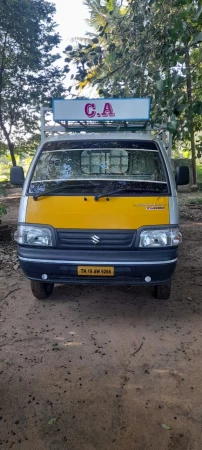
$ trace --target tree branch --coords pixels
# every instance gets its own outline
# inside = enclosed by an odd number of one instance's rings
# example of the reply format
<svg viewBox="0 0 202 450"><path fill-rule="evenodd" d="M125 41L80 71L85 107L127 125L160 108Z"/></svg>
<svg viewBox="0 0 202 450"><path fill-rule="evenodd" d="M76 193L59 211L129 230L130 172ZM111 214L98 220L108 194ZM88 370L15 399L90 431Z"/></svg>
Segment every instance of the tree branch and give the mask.
<svg viewBox="0 0 202 450"><path fill-rule="evenodd" d="M133 352L131 356L135 356L135 354L137 354L141 349L144 343L143 341L134 353Z"/></svg>
<svg viewBox="0 0 202 450"><path fill-rule="evenodd" d="M0 95L2 91L3 78L3 74L5 69L4 62L5 64L5 53L7 42L8 33L6 32L3 46L2 53L2 57L0 69ZM1 103L1 99L0 97L0 101Z"/></svg>
<svg viewBox="0 0 202 450"><path fill-rule="evenodd" d="M4 300L12 293L20 289L21 288L16 288L10 291L2 298L0 298L0 301Z"/></svg>
<svg viewBox="0 0 202 450"><path fill-rule="evenodd" d="M119 70L125 67L127 67L127 65L131 63L131 60L127 61L121 65L120 65L114 69L114 70L110 72L105 76L102 78L95 80L95 82L101 82L103 81L115 73ZM144 55L144 51L140 53L137 57L135 61L137 62L139 58L143 53Z"/></svg>

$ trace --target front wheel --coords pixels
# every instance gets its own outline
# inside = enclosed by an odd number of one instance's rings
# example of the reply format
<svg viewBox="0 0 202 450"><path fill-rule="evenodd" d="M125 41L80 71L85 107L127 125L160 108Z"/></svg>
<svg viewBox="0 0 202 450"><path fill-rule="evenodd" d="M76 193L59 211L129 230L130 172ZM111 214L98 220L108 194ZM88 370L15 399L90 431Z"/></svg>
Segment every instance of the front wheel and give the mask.
<svg viewBox="0 0 202 450"><path fill-rule="evenodd" d="M166 300L170 298L171 290L171 281L170 281L160 285L156 285L154 288L154 297L157 299L164 299Z"/></svg>
<svg viewBox="0 0 202 450"><path fill-rule="evenodd" d="M48 298L52 294L54 286L54 284L52 283L45 283L38 281L31 281L31 289L34 296L39 300Z"/></svg>

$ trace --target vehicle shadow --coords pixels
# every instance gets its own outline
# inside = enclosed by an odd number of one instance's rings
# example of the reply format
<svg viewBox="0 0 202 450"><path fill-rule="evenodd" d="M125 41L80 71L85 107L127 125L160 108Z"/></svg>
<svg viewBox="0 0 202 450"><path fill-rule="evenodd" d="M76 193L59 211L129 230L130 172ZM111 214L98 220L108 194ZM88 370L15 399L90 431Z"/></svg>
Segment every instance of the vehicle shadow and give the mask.
<svg viewBox="0 0 202 450"><path fill-rule="evenodd" d="M177 319L181 321L191 321L191 315L202 315L201 289L200 278L198 276L198 282L196 282L197 275L191 282L186 278L186 274L179 269L173 281L173 286L171 296L169 300L158 300L153 297L153 290L152 286L148 287L137 286L133 287L123 286L111 287L95 286L83 286L78 285L74 286L68 286L64 285L55 287L53 295L49 301L54 304L58 303L66 304L72 308L77 308L78 312L83 318L88 317L94 318L98 317L102 320L110 319L115 316L117 320L127 319L131 320L142 317L151 319L152 317L160 322L170 319Z"/></svg>
<svg viewBox="0 0 202 450"><path fill-rule="evenodd" d="M132 287L124 286L109 286L75 285L70 286L64 285L55 287L53 295L49 301L53 303L67 304L71 309L76 307L82 316L100 317L100 320L116 316L116 320L128 319L131 320L143 318L156 319L159 323L167 319L191 322L194 317L202 315L201 289L202 285L202 253L201 230L201 224L191 226L184 224L182 228L184 241L180 248L178 265L173 279L171 296L169 300L158 300L153 297L152 293L153 289L152 286L136 286Z"/></svg>

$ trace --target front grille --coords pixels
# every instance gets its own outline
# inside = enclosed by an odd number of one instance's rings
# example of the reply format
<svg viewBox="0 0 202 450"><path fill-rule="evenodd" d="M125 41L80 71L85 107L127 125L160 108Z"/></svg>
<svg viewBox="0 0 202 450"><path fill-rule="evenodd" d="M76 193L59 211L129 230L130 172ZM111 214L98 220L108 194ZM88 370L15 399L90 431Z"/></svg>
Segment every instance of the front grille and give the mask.
<svg viewBox="0 0 202 450"><path fill-rule="evenodd" d="M133 231L124 230L119 231L113 230L92 230L88 231L70 230L64 230L59 229L61 230L57 230L58 243L60 247L70 249L78 249L111 250L128 249L133 246L134 241L136 233Z"/></svg>

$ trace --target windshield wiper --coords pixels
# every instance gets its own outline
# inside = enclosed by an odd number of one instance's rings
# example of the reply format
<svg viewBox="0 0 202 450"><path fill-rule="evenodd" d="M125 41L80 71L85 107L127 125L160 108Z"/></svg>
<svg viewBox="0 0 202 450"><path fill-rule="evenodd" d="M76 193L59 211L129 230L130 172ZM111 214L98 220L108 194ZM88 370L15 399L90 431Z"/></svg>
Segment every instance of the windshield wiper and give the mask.
<svg viewBox="0 0 202 450"><path fill-rule="evenodd" d="M64 190L76 188L88 188L88 185L83 183L84 184L77 184L71 185L59 186L50 190L45 191L35 195L33 195L33 199L36 201L39 197L47 196L50 194L58 192L62 192ZM98 184L90 183L90 187L100 187L100 185ZM89 181L88 182L89 184Z"/></svg>
<svg viewBox="0 0 202 450"><path fill-rule="evenodd" d="M125 188L117 189L113 191L96 195L95 194L94 200L97 201L101 198L104 197L108 197L114 194L128 192L139 192L152 193L156 193L160 194L168 192L165 190L164 189L161 193L159 190L153 189L134 188L127 188L127 187Z"/></svg>

